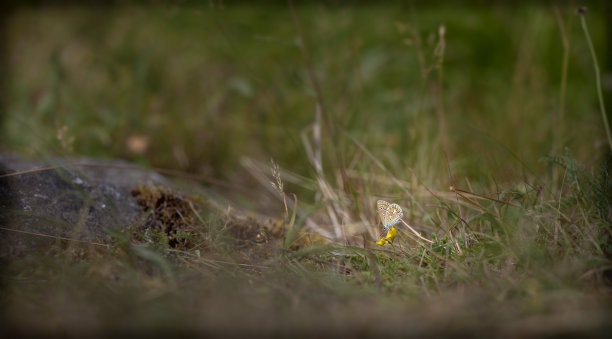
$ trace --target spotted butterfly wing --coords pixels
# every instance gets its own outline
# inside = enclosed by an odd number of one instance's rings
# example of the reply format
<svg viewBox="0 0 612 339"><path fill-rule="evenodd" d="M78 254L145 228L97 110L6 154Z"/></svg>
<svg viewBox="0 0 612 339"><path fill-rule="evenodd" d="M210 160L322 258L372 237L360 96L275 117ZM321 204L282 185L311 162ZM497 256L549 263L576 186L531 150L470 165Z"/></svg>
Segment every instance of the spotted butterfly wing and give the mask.
<svg viewBox="0 0 612 339"><path fill-rule="evenodd" d="M387 210L390 204L387 202L383 200L378 200L377 203L377 210L380 218L382 223L384 223L384 219L387 212Z"/></svg>
<svg viewBox="0 0 612 339"><path fill-rule="evenodd" d="M384 220L384 224L385 228L388 228L393 226L399 222L403 216L403 212L401 208L398 204L390 204L387 209L387 211Z"/></svg>
<svg viewBox="0 0 612 339"><path fill-rule="evenodd" d="M403 216L403 212L401 208L398 204L391 204L383 200L377 200L377 210L382 223L385 228L389 228L396 224L400 221Z"/></svg>

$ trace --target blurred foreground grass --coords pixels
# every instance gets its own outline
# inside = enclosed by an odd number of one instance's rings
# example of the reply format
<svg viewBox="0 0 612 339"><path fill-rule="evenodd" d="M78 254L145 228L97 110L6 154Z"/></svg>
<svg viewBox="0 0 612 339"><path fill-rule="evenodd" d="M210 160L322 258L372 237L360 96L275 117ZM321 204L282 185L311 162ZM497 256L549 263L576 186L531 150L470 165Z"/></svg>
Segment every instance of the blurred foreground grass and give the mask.
<svg viewBox="0 0 612 339"><path fill-rule="evenodd" d="M60 7L22 8L12 14L9 24L10 101L3 123L1 149L36 157L77 154L127 158L151 167L173 168L226 181L225 188L210 186L198 193L211 201L223 195L221 204L280 219L289 230L281 242L235 244L228 233L226 214L210 207L201 210L205 218L193 222L193 245L177 250L163 241L135 245L119 233L106 250L62 244L46 258L32 257L9 263L3 276L5 316L18 329L65 331L76 336L84 331L129 331L150 330L286 334L290 332L366 335L405 334L448 334L490 330L508 336L589 332L599 335L610 329L610 167L593 78L593 66L574 7L506 4L465 7L416 4L387 6L297 5L300 31L287 6L257 6L226 4L220 6L143 6L103 8ZM405 209L405 219L433 244L419 239L403 228L393 246L370 248L381 234L373 207L378 197L397 202ZM586 15L600 60L606 60L605 14L597 2ZM296 250L289 249L295 230L327 240ZM280 166L276 190L269 185L271 156ZM311 81L304 51L310 58L320 90ZM450 185L488 197L449 192ZM562 77L564 53L568 53L567 78ZM327 116L334 136L328 136Z"/></svg>

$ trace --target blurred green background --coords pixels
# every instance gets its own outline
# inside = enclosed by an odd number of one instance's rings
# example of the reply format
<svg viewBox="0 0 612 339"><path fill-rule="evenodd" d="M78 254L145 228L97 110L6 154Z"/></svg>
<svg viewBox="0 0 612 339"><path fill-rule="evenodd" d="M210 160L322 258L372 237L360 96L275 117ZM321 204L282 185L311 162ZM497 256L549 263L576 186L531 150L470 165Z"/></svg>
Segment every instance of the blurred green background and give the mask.
<svg viewBox="0 0 612 339"><path fill-rule="evenodd" d="M313 128L317 101L303 53L308 52L336 133L332 142L323 131L325 150L333 143L340 150L344 164L360 171L363 157L348 136L356 138L399 177L407 177L413 168L431 188L445 189L449 181L440 137L445 134L453 175L478 182L523 180L526 171L546 176L550 168L537 161L546 154L559 154L567 146L578 160L589 162L605 151L606 143L596 96L593 66L575 9L579 5L588 5L588 24L604 75L606 96L610 96L609 8L602 2L569 3L495 2L396 2L383 5L324 2L298 3L295 8L303 34L303 44L287 2L254 5L247 2L213 1L201 3L175 1L166 3L137 2L88 5L37 3L13 7L5 20L6 95L0 149L38 158L59 155L82 155L128 159L147 166L170 168L239 182L244 169L240 165L241 155L264 161L272 157L284 168L309 177L313 172L300 136ZM564 110L560 104L564 35L570 46ZM324 152L324 167L333 170L336 164L332 152ZM440 26L445 28L444 41L439 37ZM440 129L441 117L446 128Z"/></svg>

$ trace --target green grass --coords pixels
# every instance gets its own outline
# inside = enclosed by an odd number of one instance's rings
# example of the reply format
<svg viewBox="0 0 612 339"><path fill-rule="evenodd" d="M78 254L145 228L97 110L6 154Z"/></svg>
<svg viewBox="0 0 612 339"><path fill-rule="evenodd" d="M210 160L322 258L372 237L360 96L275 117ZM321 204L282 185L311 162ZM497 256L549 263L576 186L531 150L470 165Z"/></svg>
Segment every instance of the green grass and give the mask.
<svg viewBox="0 0 612 339"><path fill-rule="evenodd" d="M11 68L10 97L0 148L35 157L78 154L125 158L148 166L175 169L224 180L228 185L189 190L207 201L184 235L192 244L179 250L168 246L164 233L151 233L137 241L125 234L115 234L108 248L59 243L49 256L33 256L7 263L3 276L3 315L14 329L78 334L87 331L108 333L138 331L289 334L293 332L356 335L492 333L502 335L602 334L611 327L610 288L612 273L610 155L601 118L599 85L593 77L590 47L571 8L521 4L470 7L301 5L295 7L296 21L287 6L254 7L226 3L222 8L190 6L118 7L101 14L86 8L26 8L14 12L8 25ZM373 244L382 236L374 205L379 197L402 205L406 220L427 242L402 225L392 247ZM236 226L256 230L260 223L246 212L282 220L289 229L282 239L236 241ZM595 51L604 60L606 14L597 2L586 16ZM291 248L292 241L308 233L315 241L312 247ZM145 143L145 150L132 146L135 139Z"/></svg>

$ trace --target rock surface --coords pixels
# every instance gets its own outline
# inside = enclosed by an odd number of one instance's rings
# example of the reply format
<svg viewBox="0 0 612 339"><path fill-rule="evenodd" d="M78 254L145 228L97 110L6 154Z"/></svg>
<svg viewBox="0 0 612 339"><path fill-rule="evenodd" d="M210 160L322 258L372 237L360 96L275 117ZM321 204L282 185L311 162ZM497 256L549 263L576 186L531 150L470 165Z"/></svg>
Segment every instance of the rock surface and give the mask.
<svg viewBox="0 0 612 339"><path fill-rule="evenodd" d="M98 243L103 242L110 230L118 230L133 223L142 218L144 213L131 194L132 189L141 185L171 185L164 177L154 172L133 167L127 162L119 160L99 160L87 158L54 158L43 162L28 161L14 155L0 154L0 176L11 173L58 166L58 168L22 173L16 175L0 177L0 248L0 257L4 258L23 255L58 242L60 237Z"/></svg>

